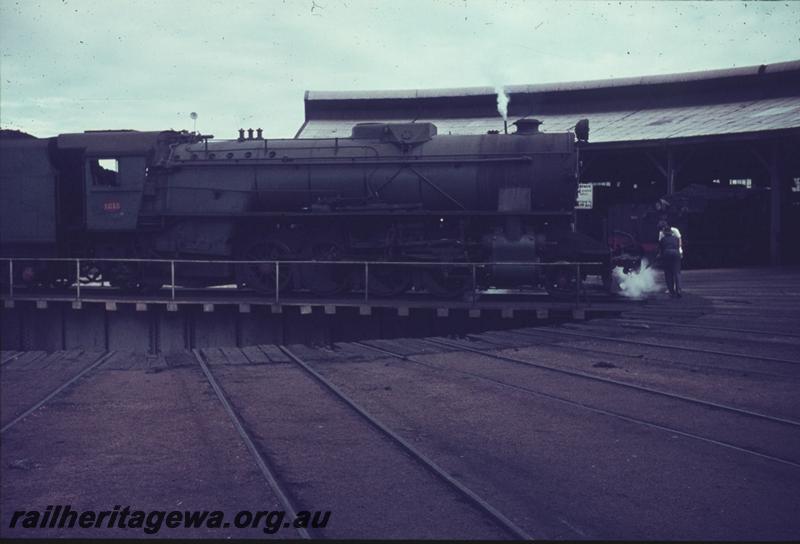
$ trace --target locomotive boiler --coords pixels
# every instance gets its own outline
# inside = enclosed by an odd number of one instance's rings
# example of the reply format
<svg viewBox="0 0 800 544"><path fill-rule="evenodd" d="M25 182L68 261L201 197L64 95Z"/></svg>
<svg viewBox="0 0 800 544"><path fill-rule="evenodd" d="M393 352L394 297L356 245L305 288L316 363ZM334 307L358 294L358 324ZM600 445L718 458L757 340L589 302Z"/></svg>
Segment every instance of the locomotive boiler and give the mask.
<svg viewBox="0 0 800 544"><path fill-rule="evenodd" d="M576 279L571 267L536 267L537 262L588 261L605 263L584 269L584 273L607 274L608 248L571 230L577 187L577 142L573 132L543 133L537 120L521 119L514 134L440 135L432 123L363 123L354 126L350 137L321 139L264 139L260 130L239 131L238 139L223 140L188 132L96 131L44 139L22 138L2 139L2 255L70 256L99 259L91 265L93 277L127 288L158 287L170 280L163 264L104 262L102 258L199 259L209 262L181 266L177 278L183 285L211 285L231 282L259 291L302 289L326 296L361 287L368 280L370 293L389 297L414 288L442 296L456 296L478 282L485 287L537 286L550 289L565 288ZM64 281L68 272L39 266L19 273ZM373 262L366 281L356 271L359 261ZM462 263L486 262L477 278ZM280 267L251 261L286 261ZM214 260L249 261L222 264Z"/></svg>

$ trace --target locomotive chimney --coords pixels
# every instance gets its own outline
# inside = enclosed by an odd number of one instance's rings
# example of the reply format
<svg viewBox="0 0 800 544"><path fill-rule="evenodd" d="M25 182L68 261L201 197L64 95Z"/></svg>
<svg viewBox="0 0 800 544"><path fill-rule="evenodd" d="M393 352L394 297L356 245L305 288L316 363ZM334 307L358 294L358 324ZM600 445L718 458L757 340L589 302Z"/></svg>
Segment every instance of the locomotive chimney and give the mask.
<svg viewBox="0 0 800 544"><path fill-rule="evenodd" d="M537 119L530 119L524 118L520 119L513 123L517 128L515 134L526 135L535 134L539 134L539 126L543 123Z"/></svg>
<svg viewBox="0 0 800 544"><path fill-rule="evenodd" d="M576 137L579 141L588 142L589 134L589 119L581 119L576 123L575 128L575 133Z"/></svg>
<svg viewBox="0 0 800 544"><path fill-rule="evenodd" d="M243 141L244 139L244 132L245 132L243 128L240 128L239 131L239 135L238 139L239 141Z"/></svg>
<svg viewBox="0 0 800 544"><path fill-rule="evenodd" d="M257 136L256 136L259 140L263 139L262 132L262 128L257 128Z"/></svg>
<svg viewBox="0 0 800 544"><path fill-rule="evenodd" d="M254 130L251 128L249 128L248 131L248 140L253 140L254 134Z"/></svg>

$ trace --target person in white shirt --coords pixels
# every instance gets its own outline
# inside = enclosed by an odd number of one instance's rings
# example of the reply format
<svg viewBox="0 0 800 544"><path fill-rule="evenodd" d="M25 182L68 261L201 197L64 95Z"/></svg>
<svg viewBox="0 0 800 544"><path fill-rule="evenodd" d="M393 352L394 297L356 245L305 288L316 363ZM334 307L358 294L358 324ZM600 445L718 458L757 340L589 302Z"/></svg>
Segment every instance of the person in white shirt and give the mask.
<svg viewBox="0 0 800 544"><path fill-rule="evenodd" d="M680 230L674 226L670 226L666 220L662 219L658 224L659 233L658 236L659 246L665 234L665 229L669 228L670 233L677 238L679 255L678 260L678 269L683 257L682 238ZM668 289L665 294L672 294L672 291Z"/></svg>
<svg viewBox="0 0 800 544"><path fill-rule="evenodd" d="M670 228L672 235L678 239L679 248L679 252L681 259L683 256L682 241L682 237L681 233L677 227L671 226ZM658 240L660 242L664 235L663 228L669 225L666 221L662 221L658 223L659 233Z"/></svg>
<svg viewBox="0 0 800 544"><path fill-rule="evenodd" d="M668 225L663 228L663 235L659 243L659 257L661 261L665 276L665 280L670 296L680 298L682 297L681 280L681 256L679 252L679 239Z"/></svg>

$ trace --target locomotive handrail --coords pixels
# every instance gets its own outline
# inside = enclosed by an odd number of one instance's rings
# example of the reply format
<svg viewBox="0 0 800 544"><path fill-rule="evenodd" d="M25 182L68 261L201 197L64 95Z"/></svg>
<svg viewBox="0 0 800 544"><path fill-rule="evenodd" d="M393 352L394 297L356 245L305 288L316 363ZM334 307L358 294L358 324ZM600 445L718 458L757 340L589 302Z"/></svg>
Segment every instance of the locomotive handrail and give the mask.
<svg viewBox="0 0 800 544"><path fill-rule="evenodd" d="M533 158L528 155L563 155L564 152L532 152L527 155L522 155L511 157L470 158L458 157L435 159L431 158L415 159L407 159L389 158L383 159L348 157L343 157L337 160L326 158L315 159L311 158L289 158L285 159L279 158L249 157L251 158L235 157L230 159L224 158L205 158L171 159L170 165L203 164L203 166L230 166L230 162L259 162L259 166L273 166L284 167L288 164L295 166L340 166L345 163L364 165L405 165L463 163L482 163L523 162L532 162Z"/></svg>
<svg viewBox="0 0 800 544"><path fill-rule="evenodd" d="M333 149L337 151L346 150L364 150L372 153L372 157L361 157L364 158L370 158L381 157L380 152L375 146L369 145L346 145L335 143L331 146L324 148L309 146L273 147L269 146L270 139L263 139L263 145L252 145L248 146L242 145L245 142L252 142L249 140L243 140L245 141L220 139L211 141L212 147L209 149L207 141L202 149L196 149L189 144L181 151L209 153L232 152L262 151L266 152L275 151L276 155L268 158L273 159L277 156L277 151L317 151L320 149ZM173 161L172 156L176 151L174 146L169 159ZM222 145L226 143L232 144L230 147ZM252 140L253 143L260 141L258 140ZM333 140L338 141L339 137ZM231 160L226 157L225 160ZM232 142L236 142L235 146Z"/></svg>
<svg viewBox="0 0 800 544"><path fill-rule="evenodd" d="M335 145L328 148L310 147L274 148L265 149L261 146L254 147L216 148L207 152L216 154L221 151L236 151L240 152L253 151L275 151L277 155L270 157L258 157L252 156L245 158L234 157L230 159L226 157L209 159L211 161L240 160L266 160L272 162L286 162L284 158L288 158L290 162L306 161L311 162L331 161L338 162L349 160L355 160L359 162L377 160L381 162L389 161L414 163L437 162L463 162L501 160L531 160L531 155L555 155L564 154L564 150L528 150L524 152L486 153L475 152L463 154L437 154L409 156L384 155L366 156L306 156L292 157L288 155L279 156L278 152L288 153L299 150L319 151L321 149L336 149ZM199 156L195 159L171 158L180 162L201 160ZM198 153L206 153L205 150L188 148L184 151ZM339 149L353 149L349 147L339 146Z"/></svg>

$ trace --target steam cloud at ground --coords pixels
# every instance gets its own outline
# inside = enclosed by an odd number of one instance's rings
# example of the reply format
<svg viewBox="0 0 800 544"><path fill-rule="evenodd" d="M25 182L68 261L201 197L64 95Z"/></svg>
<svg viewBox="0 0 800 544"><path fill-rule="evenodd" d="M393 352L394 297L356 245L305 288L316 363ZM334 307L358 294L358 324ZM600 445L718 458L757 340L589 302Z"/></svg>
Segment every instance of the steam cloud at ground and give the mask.
<svg viewBox="0 0 800 544"><path fill-rule="evenodd" d="M659 283L657 279L657 271L653 268L651 268L647 260L643 258L638 271L633 271L628 274L625 274L622 267L616 267L613 271L613 276L615 283L619 286L621 295L631 298L641 298L649 294L657 292L663 288Z"/></svg>

